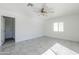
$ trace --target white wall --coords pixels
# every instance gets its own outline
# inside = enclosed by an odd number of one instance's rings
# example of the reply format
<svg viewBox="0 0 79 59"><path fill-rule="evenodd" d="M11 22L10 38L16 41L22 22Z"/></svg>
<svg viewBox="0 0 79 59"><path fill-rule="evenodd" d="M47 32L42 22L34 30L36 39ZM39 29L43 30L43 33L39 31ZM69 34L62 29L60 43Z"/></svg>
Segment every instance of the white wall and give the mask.
<svg viewBox="0 0 79 59"><path fill-rule="evenodd" d="M42 27L43 23L43 20L42 20L39 18L33 15L34 16L28 16L28 12L26 15L19 13L11 11L3 10L4 9L1 10L0 8L0 26L1 24L1 16L4 16L15 17L15 36L16 42L17 42L30 39L38 37L43 36L43 25ZM1 25L0 27L0 43L1 41Z"/></svg>
<svg viewBox="0 0 79 59"><path fill-rule="evenodd" d="M72 15L74 16L70 15L72 16L63 16L61 17L48 19L45 24L45 34L46 36L58 38L63 39L75 41L79 41L79 15ZM54 32L53 29L53 23L56 22L63 22L64 24L64 32Z"/></svg>

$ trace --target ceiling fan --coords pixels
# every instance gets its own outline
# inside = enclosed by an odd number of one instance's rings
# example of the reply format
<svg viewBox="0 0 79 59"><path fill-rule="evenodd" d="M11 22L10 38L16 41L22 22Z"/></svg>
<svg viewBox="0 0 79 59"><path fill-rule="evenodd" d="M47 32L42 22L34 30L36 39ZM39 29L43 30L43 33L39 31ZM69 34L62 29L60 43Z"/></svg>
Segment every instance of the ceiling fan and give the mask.
<svg viewBox="0 0 79 59"><path fill-rule="evenodd" d="M39 7L38 10L36 7L37 10L35 12L39 13L44 16L46 16L50 13L54 13L54 10L53 9L48 7L46 3L43 3L40 9ZM29 7L33 7L35 5L31 3L28 3L27 6ZM34 9L35 9L35 8L34 7Z"/></svg>

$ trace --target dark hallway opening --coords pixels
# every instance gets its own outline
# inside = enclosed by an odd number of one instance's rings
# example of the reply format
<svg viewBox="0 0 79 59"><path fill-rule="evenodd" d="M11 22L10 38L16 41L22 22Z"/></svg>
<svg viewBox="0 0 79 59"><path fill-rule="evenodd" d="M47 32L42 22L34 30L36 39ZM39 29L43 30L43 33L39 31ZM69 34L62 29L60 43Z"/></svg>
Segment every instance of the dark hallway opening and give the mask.
<svg viewBox="0 0 79 59"><path fill-rule="evenodd" d="M3 15L4 23L4 35L5 39L4 37L4 43L3 44L15 42L15 18L4 16Z"/></svg>

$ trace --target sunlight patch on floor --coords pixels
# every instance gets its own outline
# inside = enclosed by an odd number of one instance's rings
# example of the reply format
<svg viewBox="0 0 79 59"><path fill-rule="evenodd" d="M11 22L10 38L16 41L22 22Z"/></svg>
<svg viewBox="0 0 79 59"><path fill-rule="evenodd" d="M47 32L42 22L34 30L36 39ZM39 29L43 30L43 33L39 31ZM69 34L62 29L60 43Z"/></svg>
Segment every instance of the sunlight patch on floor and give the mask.
<svg viewBox="0 0 79 59"><path fill-rule="evenodd" d="M42 54L43 55L55 55L55 53L50 50L52 49L48 49L47 51Z"/></svg>
<svg viewBox="0 0 79 59"><path fill-rule="evenodd" d="M42 54L43 55L56 55L54 54L61 55L77 55L79 54L70 49L66 47L65 47L62 45L58 43L57 43L52 46L54 47L52 47Z"/></svg>

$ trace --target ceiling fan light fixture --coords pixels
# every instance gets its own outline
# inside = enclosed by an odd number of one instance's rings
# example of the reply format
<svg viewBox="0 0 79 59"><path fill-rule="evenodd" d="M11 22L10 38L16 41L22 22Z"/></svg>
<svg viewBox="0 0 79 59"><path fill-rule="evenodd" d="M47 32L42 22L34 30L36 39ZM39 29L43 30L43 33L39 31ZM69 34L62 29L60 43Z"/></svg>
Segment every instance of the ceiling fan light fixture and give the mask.
<svg viewBox="0 0 79 59"><path fill-rule="evenodd" d="M42 9L38 8L38 13L40 13L40 15L44 16L48 16L49 13L54 13L54 11L51 12L50 9L46 4L47 3L44 3L41 8ZM35 4L29 3L26 5L29 7L34 7L34 5ZM36 8L32 8L34 9ZM37 11L36 10L36 12L37 12Z"/></svg>

